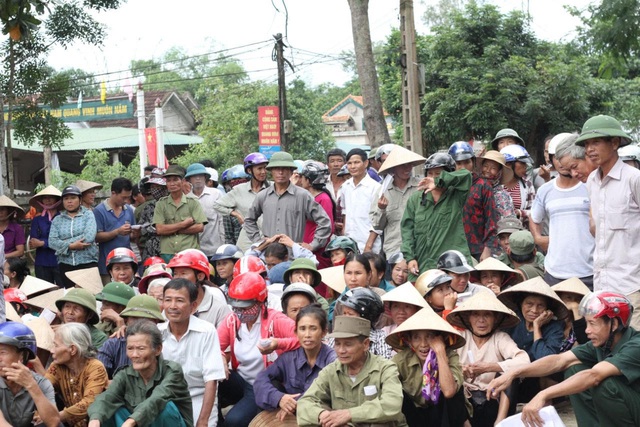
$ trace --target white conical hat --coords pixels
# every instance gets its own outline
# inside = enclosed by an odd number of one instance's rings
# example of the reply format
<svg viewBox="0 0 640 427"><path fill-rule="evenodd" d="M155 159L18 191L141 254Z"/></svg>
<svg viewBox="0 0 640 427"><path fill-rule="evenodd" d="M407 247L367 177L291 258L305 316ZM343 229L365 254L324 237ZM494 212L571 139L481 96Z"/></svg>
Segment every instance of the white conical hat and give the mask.
<svg viewBox="0 0 640 427"><path fill-rule="evenodd" d="M410 282L406 282L383 295L381 298L384 302L399 302L421 307L421 308L428 307L428 304L416 289L414 285Z"/></svg>
<svg viewBox="0 0 640 427"><path fill-rule="evenodd" d="M35 201L39 198L46 196L52 196L56 197L61 198L61 191L54 186L53 185L49 185L33 196L29 200L29 205L38 208L41 206L36 206Z"/></svg>
<svg viewBox="0 0 640 427"><path fill-rule="evenodd" d="M65 293L65 289L57 289L37 296L26 300L24 303L42 309L46 308L50 310L55 313L58 313L59 311L55 303L60 298L64 297Z"/></svg>
<svg viewBox="0 0 640 427"><path fill-rule="evenodd" d="M88 268L66 272L66 276L79 287L84 289L95 295L102 291L103 287L102 281L98 267Z"/></svg>
<svg viewBox="0 0 640 427"><path fill-rule="evenodd" d="M445 320L437 314L429 307L425 307L405 321L386 337L386 342L392 347L398 349L406 346L402 338L406 332L420 330L439 331L448 334L453 340L450 346L446 338L445 343L449 347L455 349L463 346L466 342L461 333Z"/></svg>
<svg viewBox="0 0 640 427"><path fill-rule="evenodd" d="M54 284L38 278L33 276L26 276L23 282L20 287L20 290L24 292L27 297L31 297L36 296L42 293L53 290L58 289L58 287Z"/></svg>
<svg viewBox="0 0 640 427"><path fill-rule="evenodd" d="M333 267L326 268L319 270L323 281L326 285L339 294L342 294L346 287L344 276L344 266L335 266Z"/></svg>
<svg viewBox="0 0 640 427"><path fill-rule="evenodd" d="M412 164L413 166L417 166L426 162L426 158L423 157L403 147L398 145L392 149L385 161L378 171L379 174L381 174L396 166L408 164Z"/></svg>
<svg viewBox="0 0 640 427"><path fill-rule="evenodd" d="M86 180L77 180L75 184L74 185L78 187L82 193L91 189L99 190L104 187L103 186L103 185L98 183Z"/></svg>
<svg viewBox="0 0 640 427"><path fill-rule="evenodd" d="M513 310L510 309L505 305L491 292L479 292L466 300L447 315L447 321L453 326L467 329L469 325L463 317L464 314L473 311L491 311L498 314L497 321L494 329L510 328L518 324L520 320Z"/></svg>
<svg viewBox="0 0 640 427"><path fill-rule="evenodd" d="M10 320L14 322L23 323L21 318L18 314L13 307L14 306L10 303L6 302L5 305L6 314L5 312L6 320Z"/></svg>
<svg viewBox="0 0 640 427"><path fill-rule="evenodd" d="M14 208L16 211L18 216L22 216L25 212L23 208L21 207L8 197L4 195L0 195L0 207L5 207Z"/></svg>
<svg viewBox="0 0 640 427"><path fill-rule="evenodd" d="M34 333L36 340L37 347L48 351L52 352L54 345L54 337L55 333L50 325L47 320L42 317L29 317L31 318L23 323L30 328Z"/></svg>
<svg viewBox="0 0 640 427"><path fill-rule="evenodd" d="M498 295L498 299L510 308L516 312L520 310L520 302L528 295L537 295L546 297L549 304L549 309L553 311L554 315L559 319L563 319L567 317L569 312L565 304L544 280L542 277L535 277L535 278L527 280L503 291Z"/></svg>
<svg viewBox="0 0 640 427"><path fill-rule="evenodd" d="M519 277L518 272L507 265L501 261L493 257L489 257L479 263L474 267L476 271L472 271L470 274L470 280L474 283L480 283L480 271L497 271L505 273L510 276L510 279L505 280L504 283L515 277Z"/></svg>
<svg viewBox="0 0 640 427"><path fill-rule="evenodd" d="M591 291L580 279L576 277L572 277L556 284L550 288L556 293L561 292L571 293L579 295L583 297L590 293Z"/></svg>

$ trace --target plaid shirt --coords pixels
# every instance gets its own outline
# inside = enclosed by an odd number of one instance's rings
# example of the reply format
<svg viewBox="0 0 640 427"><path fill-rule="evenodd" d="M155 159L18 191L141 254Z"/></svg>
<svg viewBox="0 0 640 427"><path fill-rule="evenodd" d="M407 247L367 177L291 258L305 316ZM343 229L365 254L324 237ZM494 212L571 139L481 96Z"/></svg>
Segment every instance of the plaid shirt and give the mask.
<svg viewBox="0 0 640 427"><path fill-rule="evenodd" d="M495 239L497 230L497 223L499 219L499 213L496 207L496 203L494 195L494 189L488 181L474 173L473 180L465 206L463 208L463 220L464 228L470 251L472 255L478 254L482 252L486 246L491 247L492 239Z"/></svg>
<svg viewBox="0 0 640 427"><path fill-rule="evenodd" d="M227 216L223 216L223 221L225 236L225 244L231 244L236 245L242 227L239 222L238 219L230 215L225 215Z"/></svg>

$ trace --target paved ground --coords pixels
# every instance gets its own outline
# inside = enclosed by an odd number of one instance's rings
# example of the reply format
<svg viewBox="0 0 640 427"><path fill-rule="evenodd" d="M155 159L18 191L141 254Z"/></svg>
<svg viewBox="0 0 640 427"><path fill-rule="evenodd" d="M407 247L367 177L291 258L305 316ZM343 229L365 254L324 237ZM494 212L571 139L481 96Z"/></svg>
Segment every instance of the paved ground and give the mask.
<svg viewBox="0 0 640 427"><path fill-rule="evenodd" d="M556 405L556 409L560 416L566 427L577 427L577 423L575 417L571 404L567 401L560 404Z"/></svg>

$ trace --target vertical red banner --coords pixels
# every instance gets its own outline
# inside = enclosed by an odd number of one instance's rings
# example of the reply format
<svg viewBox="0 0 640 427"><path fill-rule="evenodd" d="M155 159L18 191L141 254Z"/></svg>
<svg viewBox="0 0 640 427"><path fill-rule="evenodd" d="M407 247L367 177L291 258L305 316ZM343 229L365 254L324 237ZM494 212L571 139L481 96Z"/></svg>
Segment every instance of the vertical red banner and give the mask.
<svg viewBox="0 0 640 427"><path fill-rule="evenodd" d="M279 107L275 106L260 106L258 109L258 123L260 152L269 157L273 152L280 151L280 124Z"/></svg>
<svg viewBox="0 0 640 427"><path fill-rule="evenodd" d="M148 164L156 164L157 160L157 137L156 128L145 128L144 133L145 133L145 137L148 159Z"/></svg>

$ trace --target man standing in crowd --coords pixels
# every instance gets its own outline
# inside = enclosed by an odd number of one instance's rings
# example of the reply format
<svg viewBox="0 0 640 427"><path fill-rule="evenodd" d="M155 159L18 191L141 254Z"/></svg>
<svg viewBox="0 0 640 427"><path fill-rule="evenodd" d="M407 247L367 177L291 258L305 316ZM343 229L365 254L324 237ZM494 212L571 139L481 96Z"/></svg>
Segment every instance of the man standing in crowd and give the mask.
<svg viewBox="0 0 640 427"><path fill-rule="evenodd" d="M331 234L331 222L325 211L314 199L309 192L291 183L290 178L297 167L289 153L283 152L275 152L268 163L267 168L272 174L273 184L257 195L245 219L244 227L249 238L253 242L258 242L261 238L257 222L264 212L269 213L263 217L262 229L265 237L271 237L278 234L284 234L288 236L295 242L300 243L303 239L305 226L308 219L318 224L311 244L301 243L301 245L310 250L315 251L325 246Z"/></svg>
<svg viewBox="0 0 640 427"><path fill-rule="evenodd" d="M361 149L357 148L349 151L347 158L347 164L351 177L342 186L341 208L344 215L344 234L352 238L357 242L360 251L364 252L370 235L371 225L371 221L369 217L369 213L372 202L379 197L379 193L381 186L372 178L367 174L368 163L367 154ZM373 252L379 253L381 249L381 239L377 235L374 242L371 246Z"/></svg>
<svg viewBox="0 0 640 427"><path fill-rule="evenodd" d="M133 232L131 226L136 224L135 220L134 209L129 203L131 198L132 190L133 186L130 180L121 177L113 180L111 184L111 195L94 209L94 214L97 228L97 232L95 240L99 245L99 254L98 267L104 284L112 281L106 267L106 257L113 249L122 247L131 249L130 238Z"/></svg>
<svg viewBox="0 0 640 427"><path fill-rule="evenodd" d="M400 247L402 242L400 222L409 197L417 190L419 180L411 175L413 167L423 164L426 159L400 146L395 146L394 150L389 154L379 172L391 173L394 179L383 195L374 197L370 210L370 218L373 230L382 230L384 236L383 249L387 259L400 251ZM378 235L375 231L371 231L365 249L371 250Z"/></svg>
<svg viewBox="0 0 640 427"><path fill-rule="evenodd" d="M326 156L326 161L330 176L328 181L326 187L335 201L337 200L338 192L344 181L337 175L346 161L346 153L342 150L338 148L334 148L329 151Z"/></svg>
<svg viewBox="0 0 640 427"><path fill-rule="evenodd" d="M598 168L589 177L587 184L591 205L591 212L595 236L594 269L594 290L605 290L617 292L627 296L635 309L630 325L640 330L640 242L640 229L637 225L640 218L640 170L626 164L620 160L617 151L619 147L628 145L632 139L623 131L619 122L610 116L600 115L591 118L583 124L582 132L576 141L577 145L584 146L587 155Z"/></svg>
<svg viewBox="0 0 640 427"><path fill-rule="evenodd" d="M597 166L586 155L585 147L575 144L579 134L572 134L572 138L566 140L557 147L556 150L555 156L566 171L570 172L573 178L577 179L583 183L586 183L589 176Z"/></svg>
<svg viewBox="0 0 640 427"><path fill-rule="evenodd" d="M243 225L249 210L258 193L269 186L267 179L267 171L266 166L269 161L262 153L250 153L244 159L244 171L251 176L250 181L236 186L221 198L214 202L214 207L221 215L229 215L237 219L240 224ZM252 241L247 237L247 233L244 226L239 235L237 242L232 242L236 245L244 252L251 246Z"/></svg>
<svg viewBox="0 0 640 427"><path fill-rule="evenodd" d="M162 198L157 202L153 220L157 233L160 238L160 253L165 262L169 262L173 255L185 249L191 248L199 249L199 235L204 229L207 219L200 204L196 199L186 196L183 192L183 168L172 164L163 175L169 195Z"/></svg>
<svg viewBox="0 0 640 427"><path fill-rule="evenodd" d="M206 183L211 178L211 174L207 171L203 165L199 163L195 163L188 166L185 178L192 184L192 190L191 194L198 200L202 208L207 219L203 232L200 235L200 249L208 256L213 255L218 247L224 243L224 231L222 217L214 208L214 203L222 196L220 191L215 188L207 187Z"/></svg>
<svg viewBox="0 0 640 427"><path fill-rule="evenodd" d="M566 139L572 140L571 134L563 133L553 137L549 144L549 156L557 175L556 179L550 180L539 188L530 213L529 227L537 245L546 253L544 264L545 270L544 280L552 286L570 277L578 277L591 289L593 289L593 253L595 242L593 236L589 233L590 206L587 187L563 168L555 155L556 147ZM542 232L545 222L549 225L549 236L544 236ZM567 254L572 254L571 262L567 262Z"/></svg>
<svg viewBox="0 0 640 427"><path fill-rule="evenodd" d="M192 399L194 426L201 427L215 427L217 423L218 412L215 406L217 391L217 381L225 379L225 369L222 359L217 331L214 325L191 315L197 309L197 287L186 279L179 278L172 280L165 285L164 292L164 309L168 322L162 323L158 325L163 337L162 355L164 359L174 361L182 366Z"/></svg>

